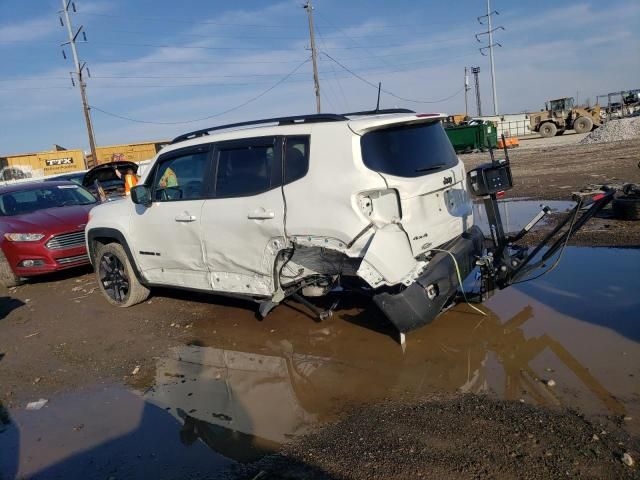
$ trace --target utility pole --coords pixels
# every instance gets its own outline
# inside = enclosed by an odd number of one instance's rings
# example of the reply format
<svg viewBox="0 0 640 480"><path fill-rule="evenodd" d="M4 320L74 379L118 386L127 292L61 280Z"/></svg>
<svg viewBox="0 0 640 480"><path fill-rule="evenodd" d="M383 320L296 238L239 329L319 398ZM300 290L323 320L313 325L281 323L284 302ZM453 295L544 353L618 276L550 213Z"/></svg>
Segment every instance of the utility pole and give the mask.
<svg viewBox="0 0 640 480"><path fill-rule="evenodd" d="M92 157L92 165L88 165L85 158L85 169L97 164L97 158L94 134L86 92L86 84L83 77L83 72L86 68L86 62L80 63L76 47L76 43L78 36L82 33L85 42L86 40L86 35L83 30L83 26L80 26L74 34L69 14L70 5L75 13L75 6L71 0L61 0L63 8L62 12L66 21L60 23L66 23L69 41L64 43L60 46L70 45L72 52L75 70L75 74L78 81L81 97L91 153ZM72 75L72 84L74 84L73 79Z"/></svg>
<svg viewBox="0 0 640 480"><path fill-rule="evenodd" d="M312 53L313 73L315 93L316 99L317 113L321 113L321 108L320 89L317 65L317 53L315 44L315 40L313 18L313 8L310 0L308 0L304 6L306 10L308 15L308 19L310 39L310 44Z"/></svg>
<svg viewBox="0 0 640 480"><path fill-rule="evenodd" d="M487 0L487 14L482 16L478 17L478 21L482 26L483 24L481 19L487 17L487 31L475 35L477 41L480 42L479 35L488 35L489 44L479 49L481 54L485 56L484 50L489 49L491 73L493 103L494 115L499 115L496 87L495 71L494 54L493 49L495 46L502 47L501 43L493 42L493 32L497 30L505 30L504 27L500 26L492 28L492 15L499 15L499 12L495 10L491 12L490 0Z"/></svg>
<svg viewBox="0 0 640 480"><path fill-rule="evenodd" d="M481 105L480 88L479 79L480 67L471 67L471 72L473 73L474 77L475 89L476 99L477 113L480 118L482 115Z"/></svg>
<svg viewBox="0 0 640 480"><path fill-rule="evenodd" d="M464 67L464 87L465 109L465 118L468 117L468 91L470 90L469 81L468 71L468 67Z"/></svg>

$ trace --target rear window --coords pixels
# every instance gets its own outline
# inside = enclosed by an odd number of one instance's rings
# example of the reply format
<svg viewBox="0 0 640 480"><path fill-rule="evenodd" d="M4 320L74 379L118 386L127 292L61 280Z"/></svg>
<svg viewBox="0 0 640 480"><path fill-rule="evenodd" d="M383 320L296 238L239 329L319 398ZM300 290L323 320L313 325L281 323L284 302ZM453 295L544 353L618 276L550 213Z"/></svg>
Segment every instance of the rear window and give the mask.
<svg viewBox="0 0 640 480"><path fill-rule="evenodd" d="M417 177L446 169L455 166L458 160L455 152L440 122L415 125L406 125L378 130L367 133L361 138L361 145L363 161L368 168L375 171L401 177Z"/></svg>

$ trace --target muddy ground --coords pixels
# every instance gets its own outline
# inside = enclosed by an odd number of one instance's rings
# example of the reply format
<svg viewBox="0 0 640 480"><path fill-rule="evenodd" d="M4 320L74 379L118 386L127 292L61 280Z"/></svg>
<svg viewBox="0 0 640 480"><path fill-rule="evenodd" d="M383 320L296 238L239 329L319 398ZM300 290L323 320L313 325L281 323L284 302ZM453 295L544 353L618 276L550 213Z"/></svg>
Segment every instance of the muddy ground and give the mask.
<svg viewBox="0 0 640 480"><path fill-rule="evenodd" d="M115 309L102 298L89 268L46 277L14 289L0 291L0 478L255 478L518 478L555 478L561 476L588 478L638 478L640 420L640 283L640 249L570 247L558 268L544 278L499 292L482 306L484 316L461 304L437 318L432 324L408 335L404 352L388 323L366 298L344 298L332 319L319 323L295 301L278 308L263 321L256 320L254 305L207 295L157 289L149 301L128 309ZM610 180L640 180L636 165L640 141L606 145L514 151L512 158L517 185L510 195L547 199L566 199L569 191L602 174ZM632 226L618 237L620 245L639 245L640 232ZM41 410L26 410L27 404L42 398L49 401ZM599 244L600 234L585 237L583 244ZM628 452L637 464L629 468L621 461ZM559 187L560 195L546 194L550 182ZM545 162L557 172L551 175L537 163ZM464 157L468 166L481 159L476 155ZM572 167L558 159L568 153Z"/></svg>
<svg viewBox="0 0 640 480"><path fill-rule="evenodd" d="M572 193L593 184L620 185L627 183L640 183L640 139L607 143L587 145L576 144L583 135L570 135L561 137L562 143L549 146L545 139L522 140L522 148L516 148L509 151L515 188L506 192L505 198L527 198L543 200L571 200ZM640 221L624 221L612 219L610 209L606 209L599 217L593 220L573 238L571 245L621 246L640 247ZM489 160L489 153L474 153L461 156L468 170ZM540 235L530 237L529 243L534 242ZM529 146L527 142L534 142L536 146Z"/></svg>

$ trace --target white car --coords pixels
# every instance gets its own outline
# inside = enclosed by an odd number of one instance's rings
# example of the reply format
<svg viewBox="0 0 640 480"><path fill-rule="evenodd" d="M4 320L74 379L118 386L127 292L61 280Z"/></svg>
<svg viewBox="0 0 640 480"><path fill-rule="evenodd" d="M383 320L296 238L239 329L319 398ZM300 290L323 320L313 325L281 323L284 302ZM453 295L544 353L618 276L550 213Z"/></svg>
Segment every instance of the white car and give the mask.
<svg viewBox="0 0 640 480"><path fill-rule="evenodd" d="M110 303L127 308L146 299L153 286L185 288L243 297L257 302L262 316L291 295L313 308L303 297L322 296L334 290L357 290L369 294L400 332L407 332L431 321L454 298L461 274L463 279L472 269L482 250L483 235L473 224L472 203L468 193L464 167L454 151L440 123L445 114L417 114L403 109L338 115L322 114L261 120L200 130L178 137L155 157L140 184L132 189L131 200L94 207L86 231L87 244L101 289Z"/></svg>

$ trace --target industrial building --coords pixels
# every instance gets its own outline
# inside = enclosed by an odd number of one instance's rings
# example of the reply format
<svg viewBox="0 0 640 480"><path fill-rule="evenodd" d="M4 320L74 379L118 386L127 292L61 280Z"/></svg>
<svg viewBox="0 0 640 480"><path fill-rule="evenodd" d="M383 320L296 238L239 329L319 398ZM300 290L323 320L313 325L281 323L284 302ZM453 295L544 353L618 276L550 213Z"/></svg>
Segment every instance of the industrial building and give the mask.
<svg viewBox="0 0 640 480"><path fill-rule="evenodd" d="M15 180L27 178L36 178L84 170L86 168L84 153L82 150L68 150L55 144L53 150L49 151L8 155L0 155L0 180L4 181L9 180Z"/></svg>
<svg viewBox="0 0 640 480"><path fill-rule="evenodd" d="M140 162L153 158L162 147L168 143L167 141L136 143L96 147L97 163L92 161L91 154L85 155L83 151L78 149L69 150L56 144L51 151L5 155L0 155L0 181L17 180L29 178L38 178L84 170L93 166L114 161L125 161Z"/></svg>
<svg viewBox="0 0 640 480"><path fill-rule="evenodd" d="M96 147L97 164L102 164L114 161L127 161L138 162L151 159L158 153L163 146L169 143L169 141L136 143L108 146L104 146ZM91 154L87 155L88 164L94 164L91 160Z"/></svg>

